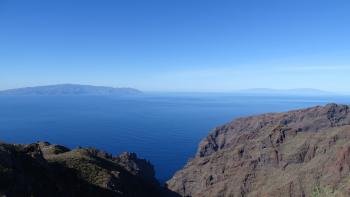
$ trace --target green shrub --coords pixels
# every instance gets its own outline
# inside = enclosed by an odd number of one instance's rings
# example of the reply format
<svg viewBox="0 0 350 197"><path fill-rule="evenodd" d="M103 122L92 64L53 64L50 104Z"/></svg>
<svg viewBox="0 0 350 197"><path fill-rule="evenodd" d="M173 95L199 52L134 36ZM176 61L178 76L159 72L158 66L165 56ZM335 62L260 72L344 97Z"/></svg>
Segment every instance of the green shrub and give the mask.
<svg viewBox="0 0 350 197"><path fill-rule="evenodd" d="M319 187L319 186L315 188L312 194L312 197L343 197L343 195L336 191L334 191L330 188L328 187Z"/></svg>

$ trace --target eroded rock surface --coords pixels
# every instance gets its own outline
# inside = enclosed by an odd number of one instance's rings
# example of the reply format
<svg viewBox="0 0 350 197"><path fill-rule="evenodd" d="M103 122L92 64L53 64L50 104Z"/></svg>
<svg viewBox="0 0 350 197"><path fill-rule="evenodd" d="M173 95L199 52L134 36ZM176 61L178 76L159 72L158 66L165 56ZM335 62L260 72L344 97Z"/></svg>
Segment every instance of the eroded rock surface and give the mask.
<svg viewBox="0 0 350 197"><path fill-rule="evenodd" d="M184 196L201 197L273 197L283 196L294 197L311 196L315 189L325 188L338 196L350 196L350 120L349 107L345 105L329 104L327 105L281 113L273 113L237 119L230 123L214 129L200 144L196 156L187 163L185 167L176 173L172 179L167 182L168 188Z"/></svg>

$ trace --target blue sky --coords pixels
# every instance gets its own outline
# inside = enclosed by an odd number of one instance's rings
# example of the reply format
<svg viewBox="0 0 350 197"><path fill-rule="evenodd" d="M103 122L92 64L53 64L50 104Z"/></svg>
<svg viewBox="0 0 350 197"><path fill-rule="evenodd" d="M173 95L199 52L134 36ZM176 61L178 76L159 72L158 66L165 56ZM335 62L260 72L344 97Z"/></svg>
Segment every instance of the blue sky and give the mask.
<svg viewBox="0 0 350 197"><path fill-rule="evenodd" d="M250 88L315 88L332 91L349 92L350 76L350 1L331 0L327 1L319 0L219 0L215 1L201 0L75 0L43 1L33 0L0 0L0 89L62 83L76 83L113 86L124 86L156 91L227 91Z"/></svg>

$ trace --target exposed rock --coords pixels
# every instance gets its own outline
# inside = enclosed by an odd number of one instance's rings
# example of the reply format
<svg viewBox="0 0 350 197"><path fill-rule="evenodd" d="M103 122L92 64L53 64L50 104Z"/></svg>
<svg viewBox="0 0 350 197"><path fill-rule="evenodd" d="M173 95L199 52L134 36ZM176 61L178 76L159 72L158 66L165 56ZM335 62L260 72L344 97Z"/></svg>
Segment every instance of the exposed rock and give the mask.
<svg viewBox="0 0 350 197"><path fill-rule="evenodd" d="M135 153L126 153L114 158L110 154L91 148L82 148L71 150L65 147L57 145L52 145L46 142L42 142L28 145L12 145L4 143L0 144L0 196L22 196L20 197L33 196L37 197L46 196L105 196L128 197L156 197L161 195L161 189L158 182L154 177L154 172L153 167L150 163L138 158Z"/></svg>
<svg viewBox="0 0 350 197"><path fill-rule="evenodd" d="M154 182L155 172L154 168L153 167L149 161L142 159L138 159L135 153L131 153L126 152L112 159L116 162L134 175L143 179L146 181L149 181Z"/></svg>
<svg viewBox="0 0 350 197"><path fill-rule="evenodd" d="M273 113L237 119L230 123L214 129L200 144L195 158L189 161L184 168L177 172L172 179L167 182L167 187L183 196L202 197L273 197L282 196L295 197L310 196L316 188L328 188L339 196L350 196L350 120L349 107L345 105L330 104L328 105L281 113Z"/></svg>

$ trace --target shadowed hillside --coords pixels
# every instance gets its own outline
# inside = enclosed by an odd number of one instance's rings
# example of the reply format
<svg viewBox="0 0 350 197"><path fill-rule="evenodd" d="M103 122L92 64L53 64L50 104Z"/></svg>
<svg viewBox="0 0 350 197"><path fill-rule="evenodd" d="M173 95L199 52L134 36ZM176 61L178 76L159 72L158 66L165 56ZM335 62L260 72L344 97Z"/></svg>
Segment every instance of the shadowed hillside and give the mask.
<svg viewBox="0 0 350 197"><path fill-rule="evenodd" d="M161 189L158 182L154 177L155 173L151 164L147 161L142 159L138 159L134 153L124 153L117 157L113 157L107 153L90 148L80 148L72 150L58 145L51 145L48 143L38 143L27 145L14 145L2 143L0 146L0 196L19 196L23 197L30 196L34 196L38 197L45 196L105 196L128 197L137 197L141 196L155 197L161 195Z"/></svg>

